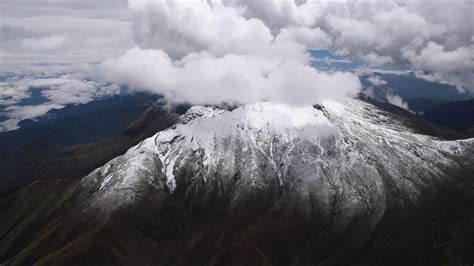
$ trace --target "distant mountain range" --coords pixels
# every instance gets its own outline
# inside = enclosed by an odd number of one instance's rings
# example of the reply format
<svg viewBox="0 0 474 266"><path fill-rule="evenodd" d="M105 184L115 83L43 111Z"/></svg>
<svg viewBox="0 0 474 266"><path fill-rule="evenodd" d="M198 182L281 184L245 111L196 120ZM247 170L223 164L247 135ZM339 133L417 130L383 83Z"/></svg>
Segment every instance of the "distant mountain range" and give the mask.
<svg viewBox="0 0 474 266"><path fill-rule="evenodd" d="M408 108L428 121L455 131L465 138L474 137L473 133L474 121L474 94L469 92L459 93L454 86L428 81L417 77L412 73L402 75L396 74L388 74L374 73L374 74L362 76L361 80L363 84L365 92L370 91L370 97L381 102L388 102L387 95L392 94L398 96L407 103ZM373 84L368 80L372 77L377 77L381 84Z"/></svg>
<svg viewBox="0 0 474 266"><path fill-rule="evenodd" d="M435 103L420 110L420 113L423 118L431 122L451 129L459 133L465 137L474 137L474 99L463 101L455 101L440 103Z"/></svg>
<svg viewBox="0 0 474 266"><path fill-rule="evenodd" d="M418 77L413 73L400 74L384 73L376 73L361 76L361 81L365 91L371 87L373 99L374 98L381 101L386 101L386 97L387 93L391 93L400 96L403 100L407 101L415 99L429 99L435 101L451 101L468 100L474 98L474 94L469 92L461 93L454 86L441 83L428 81ZM377 77L381 82L374 84L369 81L370 77Z"/></svg>
<svg viewBox="0 0 474 266"><path fill-rule="evenodd" d="M158 101L159 97L155 95L141 94L134 94L107 98L80 105L68 105L61 109L55 109L51 110L46 114L34 120L23 120L18 124L22 127L16 130L0 133L0 150L4 151L8 151L21 145L33 138L43 138L61 145L69 145L90 143L98 140L110 138L118 135L126 126L132 122L146 110L153 106L159 106Z"/></svg>

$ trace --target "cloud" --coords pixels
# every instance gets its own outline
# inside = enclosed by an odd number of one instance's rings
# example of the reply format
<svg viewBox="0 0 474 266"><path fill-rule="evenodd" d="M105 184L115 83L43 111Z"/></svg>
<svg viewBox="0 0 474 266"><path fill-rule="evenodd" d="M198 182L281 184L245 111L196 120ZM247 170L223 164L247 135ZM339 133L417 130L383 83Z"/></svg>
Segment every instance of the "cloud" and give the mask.
<svg viewBox="0 0 474 266"><path fill-rule="evenodd" d="M3 0L0 4L1 9L6 16L15 17L29 17L41 15L46 17L53 16L73 16L90 17L88 18L96 17L118 19L124 19L128 17L127 6L127 0L104 0L100 1L92 0L84 0L80 1L74 0L45 0L41 1L21 0Z"/></svg>
<svg viewBox="0 0 474 266"><path fill-rule="evenodd" d="M133 46L131 35L129 30L130 24L129 22L107 20L101 19L79 19L59 17L29 17L27 18L9 18L3 19L0 23L0 54L11 54L17 57L28 55L29 56L41 56L44 58L49 55L54 55L61 54L66 60L69 55L73 53L77 54L82 53L85 57L87 54L100 53L108 54L112 50L117 50L121 52ZM65 54L65 51L70 52Z"/></svg>
<svg viewBox="0 0 474 266"><path fill-rule="evenodd" d="M333 49L362 58L374 66L390 64L395 64L402 68L431 73L440 82L456 85L460 91L465 90L474 91L472 75L474 61L472 41L471 42L473 20L472 13L474 9L472 2L468 1L452 1L448 3L434 2L402 1L392 2L388 1L384 6L379 2L357 2L352 5L346 4L351 10L346 14L328 14L324 20L326 26L321 29L328 31L334 42Z"/></svg>
<svg viewBox="0 0 474 266"><path fill-rule="evenodd" d="M58 35L55 35L51 36L36 38L29 38L21 39L21 44L25 49L30 50L53 50L62 49L66 44L66 37L64 36Z"/></svg>
<svg viewBox="0 0 474 266"><path fill-rule="evenodd" d="M264 100L285 101L292 104L306 104L326 98L342 98L357 91L360 86L354 77L347 73L325 73L309 68L310 61L306 53L307 49L330 49L341 55L351 56L365 60L371 67L392 64L420 71L429 71L440 81L456 84L459 88L469 89L472 80L468 77L472 67L471 36L465 25L468 21L457 19L445 19L438 13L425 12L438 5L428 3L424 6L402 1L368 2L336 2L252 1L150 1L128 0L133 22L132 30L137 46L120 57L105 61L100 67L100 72L106 80L130 85L137 90L145 90L164 94L170 101L187 101L192 103L241 102ZM473 8L469 3L459 1L450 4L445 13L463 15L469 21L467 14L457 10L462 7ZM374 79L380 86L383 81ZM437 50L435 54L427 52Z"/></svg>
<svg viewBox="0 0 474 266"><path fill-rule="evenodd" d="M7 106L19 103L21 100L30 97L31 95L28 91L28 87L26 86L21 86L4 83L2 83L4 82L0 83L0 106Z"/></svg>
<svg viewBox="0 0 474 266"><path fill-rule="evenodd" d="M30 119L46 114L49 110L54 109L59 109L65 106L54 104L42 104L44 105L22 106L15 106L17 105L10 106L4 109L2 115L9 117L9 119L0 123L0 132L4 131L13 130L18 128L18 124L21 120Z"/></svg>
<svg viewBox="0 0 474 266"><path fill-rule="evenodd" d="M246 102L258 100L269 100L301 105L317 102L327 98L337 100L356 93L360 87L357 75L333 70L326 72L312 68L308 49L327 49L339 56L335 59L327 58L327 65L345 64L354 68L379 68L383 70L388 64L398 71L412 71L427 79L456 85L459 91L468 90L473 91L473 4L469 1L432 2L420 1L260 1L246 0L186 1L166 0L162 1L132 0L126 0L86 1L63 0L43 2L20 0L4 0L0 5L3 12L0 24L0 72L17 76L2 85L5 90L0 96L0 104L15 105L29 94L29 88L43 82L49 88L42 93L50 104L82 103L103 95L113 94L114 89L106 90L101 87L112 82L130 85L132 89L164 94L170 101L185 101L193 103ZM89 65L106 60L96 68ZM373 83L384 83L374 78Z"/></svg>
<svg viewBox="0 0 474 266"><path fill-rule="evenodd" d="M52 78L41 78L23 79L0 83L0 106L1 108L0 115L7 117L9 119L0 123L0 131L11 130L18 128L17 124L22 120L27 119L33 119L45 114L50 110L54 108L58 109L63 107L68 104L84 104L99 98L116 95L121 93L121 88L115 84L101 83L84 79L79 73L73 74L67 74ZM22 100L29 98L32 90L38 90L46 102L34 105L26 105L22 103Z"/></svg>
<svg viewBox="0 0 474 266"><path fill-rule="evenodd" d="M107 80L132 85L131 89L149 91L164 94L168 100L179 102L189 102L197 104L214 104L223 102L234 103L244 103L261 100L270 100L295 104L313 104L324 99L340 99L349 94L355 94L359 89L360 84L357 76L350 73L335 72L331 74L321 72L295 59L269 58L256 55L245 55L229 54L221 57L217 57L207 52L192 53L180 60L174 62L163 50L149 49L141 49L137 47L118 58L107 60L101 66L101 73Z"/></svg>
<svg viewBox="0 0 474 266"><path fill-rule="evenodd" d="M443 82L456 86L460 92L466 89L473 89L472 84L474 84L474 45L463 47L450 51L446 51L445 47L434 42L429 42L418 54L415 49L409 48L403 50L404 57L412 63L416 68L425 70L432 74L430 79Z"/></svg>
<svg viewBox="0 0 474 266"><path fill-rule="evenodd" d="M325 33L328 37L329 48L339 54L363 59L372 67L376 67L391 64L395 65L399 68L418 71L426 71L437 77L438 81L456 85L461 90L474 90L472 79L472 65L474 60L472 55L474 15L474 3L470 1L455 0L446 2L434 1L407 1L403 0L391 1L306 1L302 3L291 1L236 1L230 0L225 2L242 12L243 16L247 18L260 19L265 25L269 27L274 35L285 32L288 28L298 28L317 29ZM434 48L435 43L439 52L432 60L422 55Z"/></svg>
<svg viewBox="0 0 474 266"><path fill-rule="evenodd" d="M87 80L86 80L84 75L78 73L74 74L66 74L50 78L41 78L23 79L15 81L11 81L0 84L4 88L0 94L0 100L15 100L15 104L21 100L29 97L30 95L29 91L35 89L41 91L41 95L52 103L60 105L71 104L81 104L89 102L96 98L107 96L115 95L120 93L120 87L114 84L110 85L110 84Z"/></svg>
<svg viewBox="0 0 474 266"><path fill-rule="evenodd" d="M41 56L46 59L50 55L60 55L66 59L71 55L80 53L85 57L92 54L102 53L110 55L110 50L118 50L122 52L133 45L130 29L130 13L127 7L126 0L94 1L75 1L71 0L43 1L6 0L0 2L0 8L2 15L0 22L0 54L15 55L17 58L10 58L17 61L19 57L30 56Z"/></svg>
<svg viewBox="0 0 474 266"><path fill-rule="evenodd" d="M207 51L217 55L223 55L227 53L252 53L266 45L272 40L272 36L268 28L259 19L246 19L240 15L236 9L227 7L218 1L212 2L188 1L140 1L130 0L129 4L134 19L133 30L136 42L142 48L152 48L164 50L171 58L180 58L192 52Z"/></svg>
<svg viewBox="0 0 474 266"><path fill-rule="evenodd" d="M373 75L371 76L366 80L369 81L372 85L377 86L385 85L388 83L379 76L377 75Z"/></svg>
<svg viewBox="0 0 474 266"><path fill-rule="evenodd" d="M184 101L198 104L227 102L236 103L244 103L261 100L269 100L297 104L312 104L325 99L340 99L356 93L360 87L358 77L350 73L324 73L310 67L310 57L306 50L316 48L326 48L331 45L331 38L319 28L309 28L303 25L305 21L298 7L290 3L269 3L265 7L275 9L271 12L282 12L279 17L285 21L280 23L274 18L269 26L267 19L271 17L251 17L248 13L251 7L244 8L237 3L214 1L207 2L199 1L141 1L129 0L129 6L132 12L134 37L138 46L126 52L123 56L105 61L100 67L100 72L106 80L129 85L136 90L145 90L163 94L169 101ZM266 10L252 10L256 14L265 16ZM286 9L290 12L297 12L287 19ZM277 28L284 25L288 26L277 31Z"/></svg>
<svg viewBox="0 0 474 266"><path fill-rule="evenodd" d="M70 80L62 84L54 86L49 86L47 90L42 91L42 95L54 103L63 105L68 104L82 104L87 103L97 98L114 95L120 93L120 88L117 86L112 86L98 87L94 82L88 81L74 80Z"/></svg>
<svg viewBox="0 0 474 266"><path fill-rule="evenodd" d="M382 56L374 52L370 52L360 56L360 58L369 63L370 66L381 66L389 64L391 64L394 62L392 58L389 56Z"/></svg>
<svg viewBox="0 0 474 266"><path fill-rule="evenodd" d="M316 50L327 49L331 47L332 43L331 37L326 33L319 28L312 29L307 27L290 27L282 29L280 33L276 37L276 42L294 42L299 43L303 45L308 49Z"/></svg>
<svg viewBox="0 0 474 266"><path fill-rule="evenodd" d="M408 106L408 103L403 100L400 96L391 93L387 93L386 96L387 101L392 104L401 108L402 108L411 112L411 111Z"/></svg>
<svg viewBox="0 0 474 266"><path fill-rule="evenodd" d="M121 54L134 45L130 29L130 13L126 0L84 1L67 0L49 1L4 0L0 2L1 17L0 24L0 112L9 119L0 124L0 131L14 129L21 119L34 118L45 113L52 108L61 107L67 104L80 104L120 92L120 86L89 80L87 72L91 69L91 65ZM37 100L27 101L30 97L40 97L42 104L26 105Z"/></svg>

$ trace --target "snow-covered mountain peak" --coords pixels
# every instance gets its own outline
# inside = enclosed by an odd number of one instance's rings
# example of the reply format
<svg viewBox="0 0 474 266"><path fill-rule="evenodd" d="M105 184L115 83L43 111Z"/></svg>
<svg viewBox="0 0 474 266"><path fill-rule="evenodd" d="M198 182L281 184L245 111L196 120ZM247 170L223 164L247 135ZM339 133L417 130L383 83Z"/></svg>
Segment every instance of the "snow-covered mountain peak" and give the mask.
<svg viewBox="0 0 474 266"><path fill-rule="evenodd" d="M195 119L189 126L177 127L176 132L160 133L161 135L158 139L164 138L164 135L173 134L178 134L192 138L202 139L201 143L205 142L204 139L209 139L210 142L214 142L215 138L224 137L237 134L242 137L250 134L254 136L261 135L268 137L273 135L277 135L291 137L301 137L305 135L326 136L329 132L334 133L334 129L329 121L322 111L316 109L311 106L301 107L293 107L281 104L266 102L255 102L237 108L230 112L214 109L202 116L204 119ZM192 111L190 116L194 116Z"/></svg>
<svg viewBox="0 0 474 266"><path fill-rule="evenodd" d="M193 106L184 114L179 118L178 123L181 124L185 124L194 119L201 117L212 117L216 115L220 114L227 111L211 106Z"/></svg>
<svg viewBox="0 0 474 266"><path fill-rule="evenodd" d="M343 196L340 203L350 209L364 206L370 202L370 206L378 206L377 211L383 211L386 190L395 190L408 200L416 201L419 191L430 184L431 180L441 178L447 169L457 170L459 156L470 156L474 145L474 139L461 141L442 141L432 137L418 134L382 110L361 100L349 99L343 104L329 101L323 102L323 107L292 107L281 104L262 102L248 104L228 112L212 107L192 107L182 118L181 123L146 140L131 149L124 155L114 159L85 178L82 184L97 188L92 205L103 208L112 209L135 200L151 187L158 193L175 193L178 189L188 196L215 193L222 196L230 189L231 204L238 204L258 191L272 190L283 191L292 197L315 198L324 206L329 206L334 195ZM207 199L199 197L191 200L202 201ZM307 207L310 203L303 200L302 204Z"/></svg>

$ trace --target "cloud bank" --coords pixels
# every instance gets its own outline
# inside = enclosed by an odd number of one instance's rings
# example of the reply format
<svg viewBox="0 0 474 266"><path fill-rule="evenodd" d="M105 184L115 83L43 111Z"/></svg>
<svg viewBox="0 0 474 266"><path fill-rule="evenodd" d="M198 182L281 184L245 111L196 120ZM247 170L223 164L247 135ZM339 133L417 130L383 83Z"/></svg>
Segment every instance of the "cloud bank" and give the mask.
<svg viewBox="0 0 474 266"><path fill-rule="evenodd" d="M291 19L281 17L284 21L271 20L272 26L262 17L247 17L244 6L237 6L230 2L216 1L138 1L130 0L129 4L133 19L133 33L137 46L118 58L107 60L101 65L100 72L108 80L129 85L138 90L146 90L164 94L170 101L183 101L198 104L210 104L223 102L242 103L260 100L275 101L298 105L313 104L324 99L336 100L357 93L360 88L358 77L354 74L345 72L324 73L311 67L308 49L325 48L332 44L327 34L318 28L303 27L297 23L291 23ZM279 29L280 25L287 27Z"/></svg>
<svg viewBox="0 0 474 266"><path fill-rule="evenodd" d="M134 45L130 30L131 22L126 0L106 0L102 1L88 0L79 1L75 0L42 0L38 1L22 0L2 0L0 6L0 132L18 128L17 123L24 119L33 119L46 113L53 108L61 108L68 104L82 104L103 97L114 95L120 92L119 86L90 80L88 73L91 65L99 63L108 58L118 56Z"/></svg>
<svg viewBox="0 0 474 266"><path fill-rule="evenodd" d="M323 1L243 1L225 0L203 1L176 1L172 0L156 1L129 0L128 4L132 14L132 32L137 46L120 57L105 61L100 68L100 73L108 80L129 85L136 90L145 90L164 94L170 101L185 101L193 103L244 102L259 100L280 101L298 105L318 102L324 99L339 99L357 92L361 86L354 74L340 72L324 73L310 67L309 49L329 49L340 55L348 55L360 58L372 66L395 64L413 70L424 72L435 80L455 85L460 91L473 89L474 51L472 25L472 2L456 1L442 4L438 2L386 1L351 1L345 2Z"/></svg>
<svg viewBox="0 0 474 266"><path fill-rule="evenodd" d="M83 76L77 75L66 74L52 78L40 78L24 79L13 82L0 82L0 115L9 118L4 121L0 121L0 132L18 128L18 122L25 119L32 119L45 114L52 109L59 109L68 104L84 104L99 98L117 95L121 92L121 88L117 85L112 84L100 83L85 80ZM35 90L37 90L45 102L35 105L23 105L22 101L30 98Z"/></svg>
<svg viewBox="0 0 474 266"><path fill-rule="evenodd" d="M304 61L293 59L284 59L280 57L264 57L257 55L249 55L229 54L217 57L207 52L192 53L179 60L172 60L163 50L149 49L141 49L137 47L129 51L120 58L105 61L101 67L106 79L121 83L129 84L137 88L163 94L168 100L179 102L183 101L198 104L221 103L244 103L261 100L268 100L300 105L313 104L323 99L331 99L336 100L358 91L360 85L358 77L351 73L346 72L324 73L313 68Z"/></svg>

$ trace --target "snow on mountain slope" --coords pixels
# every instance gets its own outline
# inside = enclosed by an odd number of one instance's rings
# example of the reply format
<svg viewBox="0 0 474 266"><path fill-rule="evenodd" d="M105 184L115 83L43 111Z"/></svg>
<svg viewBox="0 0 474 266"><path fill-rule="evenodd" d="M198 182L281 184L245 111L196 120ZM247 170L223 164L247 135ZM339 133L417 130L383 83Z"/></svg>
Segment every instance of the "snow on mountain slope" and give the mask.
<svg viewBox="0 0 474 266"><path fill-rule="evenodd" d="M319 211L330 213L337 206L340 225L344 226L351 218L364 213L370 216L369 222L377 222L384 212L387 195L415 203L422 189L462 168L460 161L472 160L474 140L444 141L428 136L418 134L404 126L402 122L394 120L383 111L361 100L347 99L343 104L329 101L323 102L322 107L292 107L274 103L263 102L248 104L231 111L226 111L211 107L192 107L173 127L145 140L122 156L116 158L83 179L82 185L94 189L90 207L112 210L135 201L151 190L157 193L173 193L180 188L186 197L197 206L204 206L211 201L228 196L231 208L244 204L258 193L266 192L275 201L296 208L300 213L310 215L316 204Z"/></svg>

